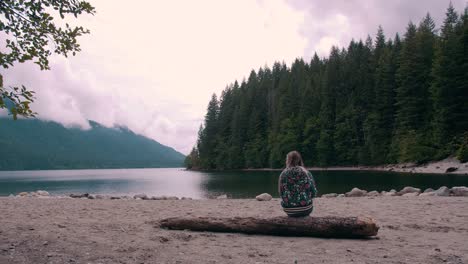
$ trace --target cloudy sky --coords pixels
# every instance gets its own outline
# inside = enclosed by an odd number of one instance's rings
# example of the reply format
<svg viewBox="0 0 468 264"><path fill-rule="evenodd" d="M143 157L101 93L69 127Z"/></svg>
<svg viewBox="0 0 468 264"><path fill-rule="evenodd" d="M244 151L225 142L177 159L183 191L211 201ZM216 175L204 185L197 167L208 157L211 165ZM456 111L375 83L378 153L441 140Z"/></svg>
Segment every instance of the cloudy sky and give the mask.
<svg viewBox="0 0 468 264"><path fill-rule="evenodd" d="M91 30L91 34L79 39L83 51L76 56L68 59L55 56L51 58L51 71L44 72L31 63L22 64L8 70L0 70L7 85L23 84L36 91L37 99L33 106L41 119L57 121L67 126L89 127L87 120L94 120L108 126L120 125L128 127L137 133L150 137L185 154L189 152L196 140L197 131L203 119L208 101L212 93L220 94L227 84L240 80L249 74L250 70L279 61L290 63L297 57L310 58L314 52L326 57L332 45L346 46L351 39L366 38L367 34L375 35L378 25L382 25L387 36L393 36L397 32L403 32L409 20L417 22L429 11L439 27L450 0L431 0L417 1L395 0L384 1L364 0L246 0L224 1L215 0L185 1L171 1L139 0L131 3L112 0L89 0L97 11L96 16L81 16L78 22ZM461 10L467 5L467 0L451 0L457 10Z"/></svg>

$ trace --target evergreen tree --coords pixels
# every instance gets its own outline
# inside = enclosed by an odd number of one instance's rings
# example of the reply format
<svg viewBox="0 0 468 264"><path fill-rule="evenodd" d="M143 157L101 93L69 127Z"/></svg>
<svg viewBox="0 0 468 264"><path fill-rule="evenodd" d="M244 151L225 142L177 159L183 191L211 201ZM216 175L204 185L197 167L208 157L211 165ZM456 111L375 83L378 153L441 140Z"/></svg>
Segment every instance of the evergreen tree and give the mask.
<svg viewBox="0 0 468 264"><path fill-rule="evenodd" d="M210 101L204 123L199 132L197 145L187 158L187 167L207 169L230 169L272 167L279 168L284 166L284 156L291 150L300 150L307 165L364 165L400 162L422 162L455 154L463 161L468 155L468 25L468 10L460 17L450 5L439 37L435 32L435 24L428 13L418 25L409 23L402 41L397 33L393 40L386 40L383 28L379 27L374 41L369 37L364 41L351 41L346 50L333 47L328 57L321 59L315 53L310 63L297 58L290 67L276 61L271 69L262 66L257 72L252 71L246 80L229 85L222 93L219 102L214 94Z"/></svg>

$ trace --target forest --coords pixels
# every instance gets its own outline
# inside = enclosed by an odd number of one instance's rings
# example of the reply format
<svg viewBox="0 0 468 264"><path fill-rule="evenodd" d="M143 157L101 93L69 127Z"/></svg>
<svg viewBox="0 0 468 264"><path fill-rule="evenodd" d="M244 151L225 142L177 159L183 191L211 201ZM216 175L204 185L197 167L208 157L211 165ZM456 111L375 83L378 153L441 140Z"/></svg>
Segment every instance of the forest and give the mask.
<svg viewBox="0 0 468 264"><path fill-rule="evenodd" d="M277 61L271 68L263 67L256 71L252 70L248 78L228 85L219 97L214 94L209 102L204 122L199 129L197 142L185 161L185 167L194 169L280 168L284 166L285 155L292 150L300 151L307 166L331 166L376 165L409 162L422 163L455 155L462 161L468 161L468 8L458 13L450 4L441 28L437 28L429 13L417 24L409 22L403 35L397 34L389 39L380 26L374 39L352 40L346 48L332 47L329 57L321 58L314 53L311 60L296 59L290 67Z"/></svg>

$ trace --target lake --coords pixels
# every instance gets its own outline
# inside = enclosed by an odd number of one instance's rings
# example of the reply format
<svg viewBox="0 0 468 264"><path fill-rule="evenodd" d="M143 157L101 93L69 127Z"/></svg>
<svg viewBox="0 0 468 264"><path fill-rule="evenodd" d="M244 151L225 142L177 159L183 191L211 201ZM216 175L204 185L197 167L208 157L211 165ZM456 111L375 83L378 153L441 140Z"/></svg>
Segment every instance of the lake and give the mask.
<svg viewBox="0 0 468 264"><path fill-rule="evenodd" d="M0 171L0 197L25 191L45 190L54 195L77 193L109 194L118 195L133 195L139 193L143 193L154 196L167 195L182 197L207 198L223 194L227 194L229 198L251 198L265 191L277 197L277 186L279 171L245 171L209 172L187 171L181 168L162 169L115 169L81 170L5 171ZM355 187L367 190L375 190L379 191L394 189L398 190L406 186L413 186L421 189L458 186L468 186L468 176L452 174L418 174L368 171L312 171L320 194L331 193L344 193Z"/></svg>

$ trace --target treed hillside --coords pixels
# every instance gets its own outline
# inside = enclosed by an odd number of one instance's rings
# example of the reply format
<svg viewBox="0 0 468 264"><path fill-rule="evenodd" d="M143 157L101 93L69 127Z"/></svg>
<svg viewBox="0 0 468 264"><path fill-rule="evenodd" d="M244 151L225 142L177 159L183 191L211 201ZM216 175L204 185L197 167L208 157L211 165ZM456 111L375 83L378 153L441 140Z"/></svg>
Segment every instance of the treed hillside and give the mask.
<svg viewBox="0 0 468 264"><path fill-rule="evenodd" d="M66 128L56 122L46 122L35 119L21 120L4 119L0 119L0 170L65 169L108 168L172 167L179 167L183 166L184 155L151 139L136 134L125 128L107 128L95 122L90 121L91 129L83 130L76 128Z"/></svg>
<svg viewBox="0 0 468 264"><path fill-rule="evenodd" d="M308 62L298 58L290 67L276 62L272 68L263 68L251 72L247 80L229 85L222 93L219 99L214 95L210 101L204 123L199 132L197 144L185 161L188 168L219 169L283 167L286 152L299 149L308 166L317 165L370 165L412 161L421 162L440 159L450 155L458 155L461 160L468 160L468 8L460 15L450 5L442 26L438 30L429 14L418 24L409 23L402 37L398 35L388 38L380 26L374 41L369 37L364 41L353 41L345 48L333 47L328 58L320 58L316 55Z"/></svg>

